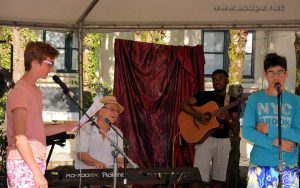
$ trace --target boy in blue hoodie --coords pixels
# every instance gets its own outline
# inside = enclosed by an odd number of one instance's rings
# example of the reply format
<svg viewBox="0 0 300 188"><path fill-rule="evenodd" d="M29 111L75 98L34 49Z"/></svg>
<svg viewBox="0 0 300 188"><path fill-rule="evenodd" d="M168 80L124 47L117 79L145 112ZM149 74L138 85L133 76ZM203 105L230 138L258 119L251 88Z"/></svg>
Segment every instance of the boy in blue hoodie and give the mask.
<svg viewBox="0 0 300 188"><path fill-rule="evenodd" d="M284 164L283 168L282 181L283 187L299 187L298 162L298 150L296 143L300 143L300 97L295 95L284 89L284 83L288 76L287 67L287 62L285 57L280 56L275 53L271 53L266 55L264 62L264 76L268 83L267 89L258 92L251 95L248 100L243 121L243 137L253 143L253 148L250 155L250 165L248 173L248 182L247 187L278 187L278 166L279 162L278 133L278 97L279 88L276 89L276 85L280 87L281 93L281 97L280 101L281 105L281 123L283 160Z"/></svg>

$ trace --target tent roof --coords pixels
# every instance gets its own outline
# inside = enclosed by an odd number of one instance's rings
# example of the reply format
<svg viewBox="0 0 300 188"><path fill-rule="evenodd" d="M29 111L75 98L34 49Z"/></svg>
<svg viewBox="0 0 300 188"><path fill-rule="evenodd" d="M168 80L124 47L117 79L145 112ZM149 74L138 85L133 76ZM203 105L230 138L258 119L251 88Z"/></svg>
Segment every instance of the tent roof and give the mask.
<svg viewBox="0 0 300 188"><path fill-rule="evenodd" d="M60 28L71 28L76 27L76 23L82 23L83 28L94 30L116 30L163 29L185 29L208 28L277 28L300 29L300 0L259 0L261 1L253 0L248 1L244 0L164 0L153 0L149 1L141 0L46 0L0 0L0 25L18 26Z"/></svg>

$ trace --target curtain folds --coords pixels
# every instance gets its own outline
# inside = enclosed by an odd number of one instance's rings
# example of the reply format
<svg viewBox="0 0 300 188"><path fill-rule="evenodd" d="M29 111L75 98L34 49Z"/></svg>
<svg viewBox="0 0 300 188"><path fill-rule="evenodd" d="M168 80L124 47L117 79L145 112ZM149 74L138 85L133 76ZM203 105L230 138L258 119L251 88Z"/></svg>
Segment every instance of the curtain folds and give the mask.
<svg viewBox="0 0 300 188"><path fill-rule="evenodd" d="M186 46L179 46L161 45L117 39L115 41L115 59L114 94L119 102L124 106L125 110L116 124L123 132L125 138L129 140L130 147L127 155L141 167L171 167L173 162L175 167L186 166L192 166L193 162L194 149L191 144L187 144L178 136L179 130L177 119L180 111L179 103L191 96L196 92L204 89L204 62L205 64L203 49L200 45L194 47ZM175 141L173 150L173 140Z"/></svg>

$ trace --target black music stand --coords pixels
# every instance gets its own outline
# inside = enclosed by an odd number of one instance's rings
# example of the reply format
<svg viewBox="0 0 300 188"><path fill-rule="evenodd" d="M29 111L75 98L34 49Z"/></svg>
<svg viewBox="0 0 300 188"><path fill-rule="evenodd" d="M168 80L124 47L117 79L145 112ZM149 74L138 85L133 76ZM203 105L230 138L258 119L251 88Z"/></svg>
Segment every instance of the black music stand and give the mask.
<svg viewBox="0 0 300 188"><path fill-rule="evenodd" d="M65 133L67 132L64 132L50 136L47 136L46 139L46 144L47 146L51 145L51 146L46 162L46 168L47 168L51 157L54 149L55 145L56 144L62 147L66 146L65 145L66 139L71 139L75 138L75 135L69 135Z"/></svg>

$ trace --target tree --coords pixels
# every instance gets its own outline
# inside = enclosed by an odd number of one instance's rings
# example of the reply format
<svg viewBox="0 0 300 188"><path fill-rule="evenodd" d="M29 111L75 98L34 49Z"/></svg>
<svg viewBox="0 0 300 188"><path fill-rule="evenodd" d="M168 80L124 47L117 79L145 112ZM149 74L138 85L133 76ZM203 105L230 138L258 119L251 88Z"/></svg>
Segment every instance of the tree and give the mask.
<svg viewBox="0 0 300 188"><path fill-rule="evenodd" d="M99 76L97 75L98 55L99 48L101 45L101 39L103 35L98 33L95 33L91 34L87 34L84 39L84 44L83 65L83 80L84 88L83 95L85 103L83 105L85 110L86 109L93 103L93 97L100 94L105 96L108 95L112 95L112 86L109 84L105 82L101 82Z"/></svg>
<svg viewBox="0 0 300 188"><path fill-rule="evenodd" d="M241 85L243 78L243 66L245 59L245 48L247 41L248 32L244 30L230 30L230 35L229 56L229 94L235 98L239 98L242 93L243 89ZM240 148L239 149L240 143L240 126L238 123L233 129L230 134L231 142L231 149L229 162L228 166L227 181L227 187L238 187L239 179L240 175L239 170Z"/></svg>

